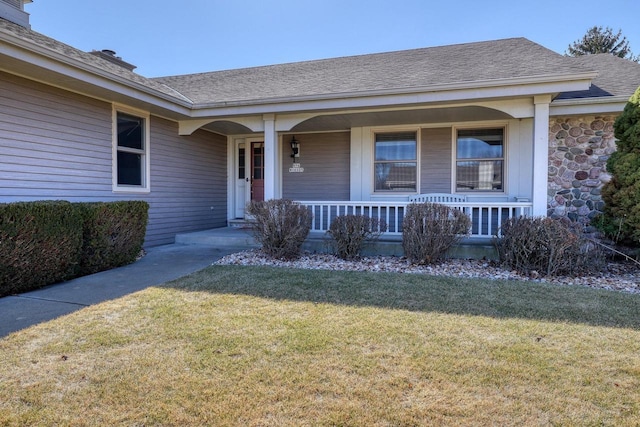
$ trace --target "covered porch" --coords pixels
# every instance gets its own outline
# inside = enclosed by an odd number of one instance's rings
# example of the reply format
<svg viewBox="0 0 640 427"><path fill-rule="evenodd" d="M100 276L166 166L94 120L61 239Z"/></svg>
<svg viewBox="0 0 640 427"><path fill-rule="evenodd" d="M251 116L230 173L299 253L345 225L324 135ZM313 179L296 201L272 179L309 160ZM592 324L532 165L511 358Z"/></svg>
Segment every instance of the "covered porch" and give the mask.
<svg viewBox="0 0 640 427"><path fill-rule="evenodd" d="M228 142L228 222L244 219L246 204L253 200L284 198L297 201L309 207L314 216L313 231L324 233L337 215L360 214L383 219L388 226L387 236L401 236L405 207L420 194L450 194L445 203L468 214L472 220L471 237L488 239L496 234L504 220L516 216L547 215L548 136L550 95L498 101L481 101L444 105L368 110L268 115L218 120L204 124L206 128L227 134ZM180 130L187 132L186 122ZM191 123L192 127L205 122Z"/></svg>
<svg viewBox="0 0 640 427"><path fill-rule="evenodd" d="M548 195L549 141L550 104L559 92L586 89L592 74L568 74L556 77L509 79L470 84L369 92L337 93L329 97L315 96L273 100L273 104L227 104L199 110L200 117L179 121L180 135L187 135L200 128L227 136L227 217L229 222L245 218L245 206L253 200L291 199L308 206L314 214L313 232L324 233L338 214L357 213L382 218L389 226L386 236L400 236L405 209L413 197L421 194L442 193L464 198L447 203L471 216L471 235L476 239L490 239L507 218L524 215L547 216Z"/></svg>
<svg viewBox="0 0 640 427"><path fill-rule="evenodd" d="M313 213L312 230L303 248L315 252L330 252L330 239L326 232L338 215L359 214L384 220L388 227L378 241L367 245L362 254L402 256L402 228L406 207L421 195L449 195L447 199L433 200L464 212L471 218L470 236L454 249L452 256L467 258L496 258L492 242L504 221L513 217L547 215L547 195L549 112L550 95L514 99L416 106L411 108L389 107L365 111L358 110L235 117L191 123L228 136L228 179L228 224L241 223L245 218L245 207L250 201L284 198L293 200L307 207ZM238 242L255 245L248 229L230 227L176 236L177 243ZM180 129L186 132L188 122Z"/></svg>
<svg viewBox="0 0 640 427"><path fill-rule="evenodd" d="M520 215L547 216L550 197L549 170L550 129L550 115L581 114L592 110L554 105L557 96L588 91L597 73L523 38L314 61L229 72L225 71L162 79L164 83L186 95L196 104L189 116L178 119L179 135L189 135L199 128L227 137L227 175L219 174L227 186L226 210L228 222L245 219L246 204L254 200L291 199L307 205L314 213L314 232L323 233L337 215L352 212L383 217L390 227L385 236L401 236L405 208L414 196L437 192L465 198L451 205L472 217L472 239L490 239L507 218Z"/></svg>

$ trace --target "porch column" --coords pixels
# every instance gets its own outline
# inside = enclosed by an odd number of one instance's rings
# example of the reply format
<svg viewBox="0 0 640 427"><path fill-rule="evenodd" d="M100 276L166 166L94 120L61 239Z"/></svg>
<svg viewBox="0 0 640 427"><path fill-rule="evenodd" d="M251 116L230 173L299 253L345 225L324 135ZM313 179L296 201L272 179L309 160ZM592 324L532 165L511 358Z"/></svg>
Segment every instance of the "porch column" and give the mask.
<svg viewBox="0 0 640 427"><path fill-rule="evenodd" d="M264 199L268 200L276 198L276 170L277 166L276 157L277 136L275 124L275 114L263 114L264 126Z"/></svg>
<svg viewBox="0 0 640 427"><path fill-rule="evenodd" d="M350 201L360 201L365 200L363 197L362 173L363 143L363 131L362 127L351 128L350 137Z"/></svg>
<svg viewBox="0 0 640 427"><path fill-rule="evenodd" d="M533 190L532 192L533 216L547 216L548 173L549 115L549 106L551 99L551 95L534 96L534 129L533 152L533 177L532 182Z"/></svg>

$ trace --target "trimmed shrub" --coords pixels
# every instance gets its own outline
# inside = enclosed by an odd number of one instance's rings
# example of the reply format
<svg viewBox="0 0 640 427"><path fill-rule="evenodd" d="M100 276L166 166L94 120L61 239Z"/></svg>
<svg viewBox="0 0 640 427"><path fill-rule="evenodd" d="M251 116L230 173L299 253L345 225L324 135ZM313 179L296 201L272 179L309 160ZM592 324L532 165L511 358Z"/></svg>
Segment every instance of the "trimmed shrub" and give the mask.
<svg viewBox="0 0 640 427"><path fill-rule="evenodd" d="M140 201L130 201L99 203L72 203L65 201L40 201L0 204L0 296L27 291L53 283L127 264L134 261L141 251L146 231L148 203Z"/></svg>
<svg viewBox="0 0 640 427"><path fill-rule="evenodd" d="M545 217L521 217L506 219L501 228L501 236L494 241L502 264L523 274L546 276L565 274L572 274L594 270L601 266L604 259L604 255L600 247L584 238L581 225L562 219L553 219Z"/></svg>
<svg viewBox="0 0 640 427"><path fill-rule="evenodd" d="M461 211L441 204L433 203L414 204L414 203L407 206L403 222L403 239L402 243L405 256L414 264L430 264L438 262L445 257L448 250L469 234L471 223L470 218Z"/></svg>
<svg viewBox="0 0 640 427"><path fill-rule="evenodd" d="M70 202L63 201L40 201L36 202L23 202L0 205L0 296L27 291L70 278L74 273L82 243L82 221L79 213Z"/></svg>
<svg viewBox="0 0 640 427"><path fill-rule="evenodd" d="M284 199L273 199L265 201L251 201L247 208L247 212L254 217L252 224L253 234L262 246L262 250L271 257L279 259L293 259L300 255L301 247L311 228L312 215L308 208L290 200Z"/></svg>
<svg viewBox="0 0 640 427"><path fill-rule="evenodd" d="M144 240L148 218L148 203L143 201L118 201L113 202L81 203L77 204L83 220L83 246L79 262L78 275L86 275L128 264L136 260L141 251Z"/></svg>
<svg viewBox="0 0 640 427"><path fill-rule="evenodd" d="M371 218L366 216L349 214L336 217L331 224L327 233L331 235L334 243L336 255L341 258L347 260L355 259L359 257L363 245L365 241L375 241L387 228L387 224L383 219Z"/></svg>
<svg viewBox="0 0 640 427"><path fill-rule="evenodd" d="M602 187L602 198L605 203L603 215L594 224L609 237L622 244L636 247L640 246L640 86L626 105L622 114L618 116L614 124L614 133L617 140L617 151L610 156L607 162L607 169L612 175L612 179Z"/></svg>

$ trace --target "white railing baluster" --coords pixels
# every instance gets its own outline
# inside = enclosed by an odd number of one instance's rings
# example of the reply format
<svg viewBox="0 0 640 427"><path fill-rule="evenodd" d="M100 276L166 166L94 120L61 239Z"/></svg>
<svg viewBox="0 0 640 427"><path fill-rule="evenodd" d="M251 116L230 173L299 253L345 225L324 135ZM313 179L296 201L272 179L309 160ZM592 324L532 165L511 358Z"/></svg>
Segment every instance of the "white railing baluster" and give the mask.
<svg viewBox="0 0 640 427"><path fill-rule="evenodd" d="M386 221L389 230L384 234L393 235L402 235L401 222L409 202L381 202L369 201L365 202L315 201L300 201L299 203L308 207L312 214L312 231L326 232L337 216L350 214L357 215L364 215ZM503 221L509 218L523 216L529 216L532 210L532 204L528 202L456 202L454 203L443 203L461 211L472 218L472 224L471 237L491 237L500 231ZM483 224L486 217L487 226ZM475 234L473 228L474 223L476 227Z"/></svg>

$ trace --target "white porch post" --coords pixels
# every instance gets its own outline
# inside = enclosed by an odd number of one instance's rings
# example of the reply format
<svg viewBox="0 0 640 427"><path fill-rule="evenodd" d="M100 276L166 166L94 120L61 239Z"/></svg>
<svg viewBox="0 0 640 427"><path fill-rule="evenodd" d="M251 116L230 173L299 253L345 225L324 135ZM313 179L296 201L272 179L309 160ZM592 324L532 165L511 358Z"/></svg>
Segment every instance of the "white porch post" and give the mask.
<svg viewBox="0 0 640 427"><path fill-rule="evenodd" d="M275 124L275 114L263 114L264 126L264 199L268 200L276 198L276 167L277 169L276 154L277 136Z"/></svg>
<svg viewBox="0 0 640 427"><path fill-rule="evenodd" d="M351 128L350 145L350 201L359 201L364 200L363 195L362 175L363 141L363 131L361 127Z"/></svg>
<svg viewBox="0 0 640 427"><path fill-rule="evenodd" d="M534 96L534 126L533 167L532 216L547 216L548 173L548 164L549 106L551 99L550 95Z"/></svg>

